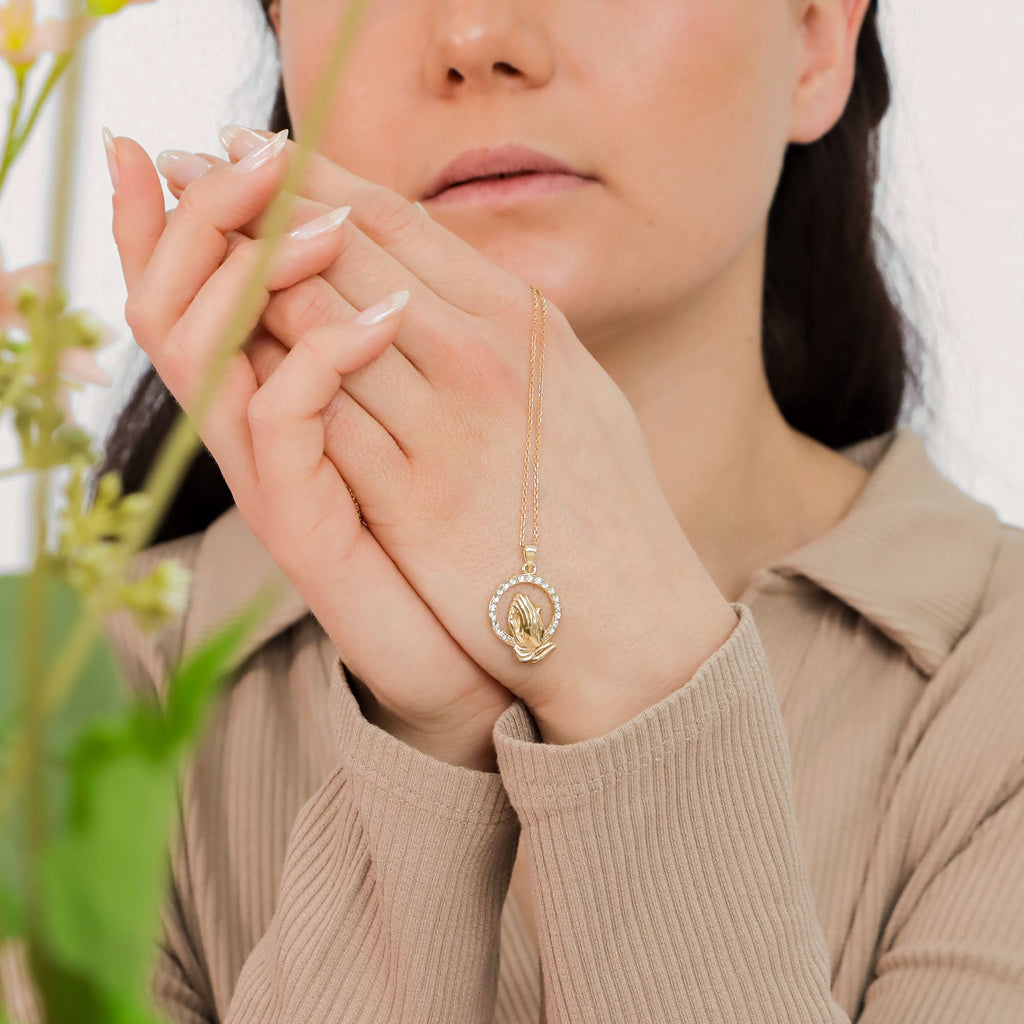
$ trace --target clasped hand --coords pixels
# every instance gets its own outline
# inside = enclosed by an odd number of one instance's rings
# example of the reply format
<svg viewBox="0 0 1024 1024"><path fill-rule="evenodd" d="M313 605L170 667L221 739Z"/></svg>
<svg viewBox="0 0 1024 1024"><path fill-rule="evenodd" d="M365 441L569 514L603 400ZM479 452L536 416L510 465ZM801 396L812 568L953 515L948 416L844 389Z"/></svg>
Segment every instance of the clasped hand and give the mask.
<svg viewBox="0 0 1024 1024"><path fill-rule="evenodd" d="M682 685L734 628L736 615L704 571L660 488L638 420L623 393L581 343L558 308L548 299L540 460L539 572L553 583L563 604L555 651L541 662L522 664L491 630L486 606L498 582L521 570L520 519L529 390L530 289L397 193L355 175L318 154L311 154L307 175L293 202L290 231L348 205L348 216L327 217L311 237L279 239L243 349L232 355L198 433L218 464L246 522L302 595L355 678L375 721L435 757L493 771L492 724L516 697L523 699L547 742L570 742L609 731ZM169 161L165 171L179 205L166 213L158 173L143 149L128 137L115 140L120 179L114 195L114 231L128 292L126 317L135 337L182 408L189 412L263 247L266 213L299 149L294 142L267 147L272 133L239 132L231 142L230 158L196 177L189 160ZM403 290L410 294L402 310L368 327L355 321L357 312ZM532 539L532 508L527 508L527 543Z"/></svg>

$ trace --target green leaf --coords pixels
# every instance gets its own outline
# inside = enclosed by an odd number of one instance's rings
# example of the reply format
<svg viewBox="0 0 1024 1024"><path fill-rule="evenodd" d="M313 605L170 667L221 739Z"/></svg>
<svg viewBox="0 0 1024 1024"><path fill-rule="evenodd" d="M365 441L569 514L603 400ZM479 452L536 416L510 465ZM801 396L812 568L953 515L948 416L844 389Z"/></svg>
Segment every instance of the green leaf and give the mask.
<svg viewBox="0 0 1024 1024"><path fill-rule="evenodd" d="M40 867L45 938L50 959L64 969L90 979L105 993L141 990L160 931L159 912L167 887L167 855L176 818L178 770L181 758L201 733L236 651L261 611L253 606L205 642L172 677L166 714L159 706L137 703L128 716L98 720L80 738L68 760L72 786L66 832L45 850Z"/></svg>
<svg viewBox="0 0 1024 1024"><path fill-rule="evenodd" d="M144 989L130 992L124 984L114 993L104 990L88 977L67 969L50 958L43 947L29 943L30 967L43 1001L46 1020L51 1024L145 1024L163 1024L162 1019L155 1014L148 991Z"/></svg>
<svg viewBox="0 0 1024 1024"><path fill-rule="evenodd" d="M127 696L119 680L119 669L105 637L98 636L77 679L60 705L53 710L42 730L40 755L44 794L45 836L58 837L66 826L71 785L66 766L67 751L96 720L124 710ZM11 749L22 728L21 687L24 594L27 576L0 576L0 764L6 764ZM25 852L28 848L27 808L24 793L16 793L0 828L0 938L25 934L26 873ZM46 588L47 619L44 631L44 652L52 660L80 611L80 599L69 587L50 579Z"/></svg>
<svg viewBox="0 0 1024 1024"><path fill-rule="evenodd" d="M266 599L257 599L217 633L212 636L173 674L167 700L168 736L173 745L187 744L208 715L217 693L218 684L234 666L234 656L251 630L265 613L268 605Z"/></svg>
<svg viewBox="0 0 1024 1024"><path fill-rule="evenodd" d="M154 759L140 741L143 732L135 720L99 725L76 746L71 762L73 789L68 832L45 849L40 866L46 941L53 956L64 968L79 970L102 988L115 991L124 984L136 990L144 981L144 972L159 934L159 905L166 886L166 857L176 800L176 763L169 759Z"/></svg>
<svg viewBox="0 0 1024 1024"><path fill-rule="evenodd" d="M165 709L156 701L132 700L104 635L99 636L81 673L44 728L42 773L48 825L43 847L32 860L39 914L28 922L24 900L28 844L24 793L17 793L0 832L0 932L28 936L38 990L45 993L48 1020L104 1024L155 1024L146 1004L145 987L161 928L159 911L166 894L169 852L175 827L180 761L197 741L245 637L266 610L266 594L210 638L172 674ZM18 623L26 580L21 576L0 578L0 720L8 747L20 722L18 675L21 669ZM45 650L51 661L78 612L79 600L71 589L55 582L48 591Z"/></svg>
<svg viewBox="0 0 1024 1024"><path fill-rule="evenodd" d="M48 722L47 737L51 751L65 750L86 725L99 715L117 712L125 707L127 691L121 681L119 667L106 636L99 634L74 685L59 708L55 709ZM22 672L22 639L25 627L22 621L26 575L0 576L0 737L9 738L18 726L20 686L16 684ZM80 598L70 587L56 580L48 580L46 589L47 619L44 635L44 649L52 662L83 608ZM89 680L87 686L80 685L83 679Z"/></svg>

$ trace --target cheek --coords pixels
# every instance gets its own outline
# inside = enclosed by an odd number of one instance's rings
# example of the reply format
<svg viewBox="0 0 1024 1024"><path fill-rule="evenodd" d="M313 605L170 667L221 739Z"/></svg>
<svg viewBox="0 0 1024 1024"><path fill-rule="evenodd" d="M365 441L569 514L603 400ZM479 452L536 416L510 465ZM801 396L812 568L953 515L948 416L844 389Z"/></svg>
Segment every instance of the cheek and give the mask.
<svg viewBox="0 0 1024 1024"><path fill-rule="evenodd" d="M394 61L399 53L409 52L405 43L395 40L394 29L402 20L400 11L389 10L396 5L388 0L363 16L357 33L350 44L340 73L333 84L327 117L318 149L330 158L358 172L382 181L380 163L398 159L400 148L394 120ZM293 3L291 17L282 24L280 42L282 70L295 136L301 140L305 134L305 122L330 63L329 41L339 37L347 11L347 4L319 2Z"/></svg>
<svg viewBox="0 0 1024 1024"><path fill-rule="evenodd" d="M785 149L788 118L786 88L789 53L785 22L776 4L762 0L716 0L668 3L657 0L640 0L641 11L629 20L634 29L619 51L629 55L611 75L596 64L587 79L604 90L599 102L609 115L603 122L611 188L620 194L625 211L650 226L654 246L686 237L705 267L731 254L759 228L769 206Z"/></svg>

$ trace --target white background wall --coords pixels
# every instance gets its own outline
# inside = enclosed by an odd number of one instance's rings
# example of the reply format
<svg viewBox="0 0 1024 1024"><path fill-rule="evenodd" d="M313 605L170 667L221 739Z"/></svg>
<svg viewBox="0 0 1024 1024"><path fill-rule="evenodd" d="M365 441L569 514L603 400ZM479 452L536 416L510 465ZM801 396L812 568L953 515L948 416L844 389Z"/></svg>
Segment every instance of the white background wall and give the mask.
<svg viewBox="0 0 1024 1024"><path fill-rule="evenodd" d="M925 337L938 372L927 381L938 422L928 435L929 446L943 470L966 490L995 507L1004 520L1024 525L1024 220L1024 11L1019 0L994 0L968 10L961 0L933 0L928 5L882 0L882 31L895 93L894 107L882 127L883 169L879 213L915 283L913 292L902 287L912 318ZM99 359L115 378L113 389L90 388L76 399L76 414L101 436L145 363L123 324L124 285L110 231L110 188L100 134L102 125L138 140L152 156L166 147L220 152L216 134L223 123L265 124L275 82L274 56L255 0L162 0L126 10L103 24L88 42L74 231L68 284L73 307L88 307L122 334ZM50 112L17 166L0 205L0 239L9 269L47 256L49 169L57 118ZM0 480L0 572L25 566L28 557L27 488L23 480ZM9 432L0 434L0 467L12 464L16 452ZM0 76L0 104L5 108L11 94L9 76Z"/></svg>

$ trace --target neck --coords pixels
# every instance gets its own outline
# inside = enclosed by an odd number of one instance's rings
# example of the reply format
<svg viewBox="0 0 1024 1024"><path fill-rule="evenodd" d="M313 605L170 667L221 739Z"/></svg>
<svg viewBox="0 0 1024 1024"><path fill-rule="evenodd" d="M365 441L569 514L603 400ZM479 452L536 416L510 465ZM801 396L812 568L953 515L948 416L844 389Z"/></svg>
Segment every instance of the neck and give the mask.
<svg viewBox="0 0 1024 1024"><path fill-rule="evenodd" d="M631 329L628 342L598 342L587 346L629 399L644 432L663 491L693 548L727 600L738 600L754 570L832 527L847 511L868 473L836 452L788 426L771 395L761 357L761 270L756 261L763 250L757 245L682 307Z"/></svg>

